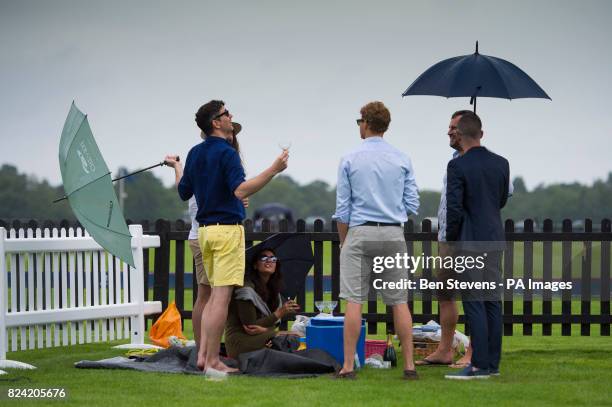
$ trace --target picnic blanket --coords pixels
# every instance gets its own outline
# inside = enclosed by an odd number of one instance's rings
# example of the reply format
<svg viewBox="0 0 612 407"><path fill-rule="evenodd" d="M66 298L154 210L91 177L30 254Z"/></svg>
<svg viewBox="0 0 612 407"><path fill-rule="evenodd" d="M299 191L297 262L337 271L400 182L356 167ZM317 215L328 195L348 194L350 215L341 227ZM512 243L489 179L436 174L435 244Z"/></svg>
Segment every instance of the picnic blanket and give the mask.
<svg viewBox="0 0 612 407"><path fill-rule="evenodd" d="M293 378L315 377L319 375L333 372L339 367L337 363L327 352L317 349L309 349L302 351L291 351L287 352L266 348L240 355L238 361L222 358L223 362L229 366L239 368L242 374L256 376L282 377ZM124 369L151 372L182 373L186 374L203 375L204 373L196 368L197 352L195 346L189 347L171 347L150 356L131 358L121 356L95 361L84 360L75 363L75 368L98 369Z"/></svg>

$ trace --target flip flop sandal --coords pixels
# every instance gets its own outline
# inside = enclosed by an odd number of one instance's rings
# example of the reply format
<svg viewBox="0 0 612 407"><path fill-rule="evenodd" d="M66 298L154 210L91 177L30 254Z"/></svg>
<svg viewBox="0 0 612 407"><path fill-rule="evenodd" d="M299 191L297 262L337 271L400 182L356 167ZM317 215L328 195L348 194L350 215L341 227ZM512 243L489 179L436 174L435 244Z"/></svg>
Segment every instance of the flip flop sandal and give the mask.
<svg viewBox="0 0 612 407"><path fill-rule="evenodd" d="M406 380L418 380L418 378L419 378L417 373L416 370L404 370L403 373L403 379Z"/></svg>
<svg viewBox="0 0 612 407"><path fill-rule="evenodd" d="M357 378L355 370L350 372L341 373L339 372L335 373L332 377L334 379L339 379L356 380Z"/></svg>
<svg viewBox="0 0 612 407"><path fill-rule="evenodd" d="M443 363L445 362L436 361L432 361L427 359L423 359L421 360L415 361L415 365L418 366L448 366L453 362Z"/></svg>

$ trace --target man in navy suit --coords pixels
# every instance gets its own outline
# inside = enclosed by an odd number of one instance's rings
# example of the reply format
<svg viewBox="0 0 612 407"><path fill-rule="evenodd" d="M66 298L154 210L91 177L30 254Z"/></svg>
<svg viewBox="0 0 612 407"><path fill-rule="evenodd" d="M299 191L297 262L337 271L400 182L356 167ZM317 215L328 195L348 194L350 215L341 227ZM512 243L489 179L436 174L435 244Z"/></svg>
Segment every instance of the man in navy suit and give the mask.
<svg viewBox="0 0 612 407"><path fill-rule="evenodd" d="M471 333L471 341L473 353L470 365L460 372L444 376L449 379L458 379L465 380L486 378L499 374L499 363L501 354L502 318L500 293L501 273L501 255L505 245L505 237L500 212L507 202L509 186L509 162L504 158L491 152L479 144L483 135L481 119L475 113L465 113L457 124L457 131L464 154L450 161L447 167L447 242L454 242L463 255L482 256L484 267L470 267L461 274L464 280L485 282L485 289L462 291L464 309Z"/></svg>

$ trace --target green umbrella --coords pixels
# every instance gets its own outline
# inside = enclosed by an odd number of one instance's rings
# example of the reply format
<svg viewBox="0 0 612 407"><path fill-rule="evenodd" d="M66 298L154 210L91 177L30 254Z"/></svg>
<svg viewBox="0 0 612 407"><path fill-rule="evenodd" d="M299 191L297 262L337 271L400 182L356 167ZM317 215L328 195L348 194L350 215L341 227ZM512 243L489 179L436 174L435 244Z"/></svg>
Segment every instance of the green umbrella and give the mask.
<svg viewBox="0 0 612 407"><path fill-rule="evenodd" d="M59 150L59 160L65 193L76 217L98 244L115 256L134 267L134 263L131 247L131 237L112 184L110 172L103 158L95 141L86 116L77 108L73 102L63 128Z"/></svg>

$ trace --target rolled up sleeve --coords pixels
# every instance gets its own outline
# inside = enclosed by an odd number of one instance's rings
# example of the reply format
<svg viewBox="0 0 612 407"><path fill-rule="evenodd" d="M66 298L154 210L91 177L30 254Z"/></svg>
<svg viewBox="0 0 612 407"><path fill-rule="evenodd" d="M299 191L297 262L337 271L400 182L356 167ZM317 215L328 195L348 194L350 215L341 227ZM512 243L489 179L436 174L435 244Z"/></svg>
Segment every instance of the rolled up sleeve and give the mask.
<svg viewBox="0 0 612 407"><path fill-rule="evenodd" d="M406 173L404 182L403 203L406 213L410 215L410 214L417 215L420 204L418 189L415 178L413 167L409 159L406 164Z"/></svg>
<svg viewBox="0 0 612 407"><path fill-rule="evenodd" d="M193 186L190 174L191 170L192 160L192 156L191 151L187 157L185 164L185 168L182 176L177 188L179 196L183 201L189 200L193 195Z"/></svg>
<svg viewBox="0 0 612 407"><path fill-rule="evenodd" d="M332 218L337 221L346 224L350 224L350 217L351 213L350 209L351 197L351 192L350 181L348 175L348 163L344 160L342 160L339 166L338 173L338 178L336 192L336 210Z"/></svg>

